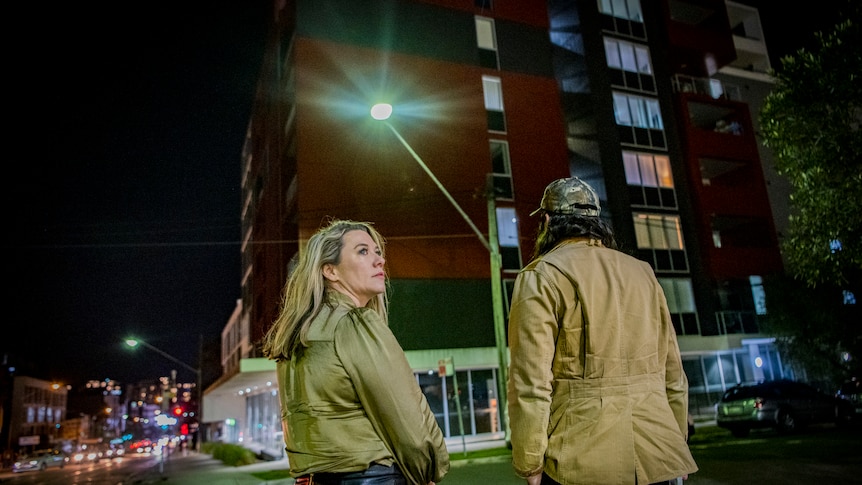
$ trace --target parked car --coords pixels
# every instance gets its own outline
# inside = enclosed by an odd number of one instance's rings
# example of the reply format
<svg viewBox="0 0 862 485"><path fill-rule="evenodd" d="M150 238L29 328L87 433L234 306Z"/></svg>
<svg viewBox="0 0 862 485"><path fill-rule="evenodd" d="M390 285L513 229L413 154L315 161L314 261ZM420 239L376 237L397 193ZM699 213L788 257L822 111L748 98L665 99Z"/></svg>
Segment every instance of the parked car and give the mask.
<svg viewBox="0 0 862 485"><path fill-rule="evenodd" d="M751 429L770 427L782 433L793 432L809 424L831 423L843 424L850 420L852 410L847 401L825 393L807 384L789 380L778 380L749 385L738 385L726 391L716 406L716 421L718 426L729 430L734 436L741 437L747 436Z"/></svg>
<svg viewBox="0 0 862 485"><path fill-rule="evenodd" d="M37 471L43 471L51 467L58 467L63 468L66 462L66 457L60 450L41 450L22 457L13 464L12 472Z"/></svg>
<svg viewBox="0 0 862 485"><path fill-rule="evenodd" d="M852 409L852 421L859 423L862 422L862 382L858 379L854 378L843 383L841 387L836 394L836 397L845 401L849 404Z"/></svg>

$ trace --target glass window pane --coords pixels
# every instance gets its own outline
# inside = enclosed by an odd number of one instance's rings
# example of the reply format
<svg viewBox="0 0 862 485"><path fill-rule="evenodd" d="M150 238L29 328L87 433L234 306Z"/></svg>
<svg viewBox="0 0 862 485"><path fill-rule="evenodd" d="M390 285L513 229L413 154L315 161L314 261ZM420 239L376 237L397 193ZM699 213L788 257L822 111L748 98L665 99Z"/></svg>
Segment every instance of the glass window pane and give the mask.
<svg viewBox="0 0 862 485"><path fill-rule="evenodd" d="M707 384L711 388L722 389L721 375L719 369L717 356L713 355L707 355L709 356L704 356L703 361Z"/></svg>
<svg viewBox="0 0 862 485"><path fill-rule="evenodd" d="M648 154L639 154L638 157L643 183L642 185L648 187L657 187L658 185L654 168L652 155Z"/></svg>
<svg viewBox="0 0 862 485"><path fill-rule="evenodd" d="M662 225L664 229L664 239L667 246L665 247L672 249L683 249L681 234L681 229L678 217L674 216L666 216L662 218Z"/></svg>
<svg viewBox="0 0 862 485"><path fill-rule="evenodd" d="M518 219L515 213L515 209L511 207L497 207L497 237L501 247L508 248L514 248L518 247Z"/></svg>
<svg viewBox="0 0 862 485"><path fill-rule="evenodd" d="M514 208L504 208L498 207L496 209L499 245L502 247L519 247L518 229L516 214Z"/></svg>
<svg viewBox="0 0 862 485"><path fill-rule="evenodd" d="M663 290L668 306L670 313L679 313L675 288L674 285L674 280L669 278L658 278L658 281Z"/></svg>
<svg viewBox="0 0 862 485"><path fill-rule="evenodd" d="M651 247L657 249L668 249L668 242L666 238L666 231L664 230L663 223L664 222L660 216L653 216L651 215L647 217L651 246Z"/></svg>
<svg viewBox="0 0 862 485"><path fill-rule="evenodd" d="M611 4L611 0L598 0L598 7L600 12L603 13L610 15L613 11Z"/></svg>
<svg viewBox="0 0 862 485"><path fill-rule="evenodd" d="M624 94L613 93L615 115L617 124L628 126L632 126L632 121L627 98Z"/></svg>
<svg viewBox="0 0 862 485"><path fill-rule="evenodd" d="M698 389L703 390L704 383L702 362L699 358L694 359L683 359L683 367L689 382L689 389L691 390Z"/></svg>
<svg viewBox="0 0 862 485"><path fill-rule="evenodd" d="M724 380L725 386L737 385L738 381L735 365L735 361L732 354L722 354L719 356L721 363L722 376Z"/></svg>
<svg viewBox="0 0 862 485"><path fill-rule="evenodd" d="M428 402L429 407L434 414L438 425L445 432L447 430L445 409L446 409L445 397L443 393L442 380L436 373L431 374L418 374L419 385Z"/></svg>
<svg viewBox="0 0 862 485"><path fill-rule="evenodd" d="M650 240L647 216L644 214L635 214L633 215L637 246L639 249L652 248Z"/></svg>
<svg viewBox="0 0 862 485"><path fill-rule="evenodd" d="M497 49L495 40L493 19L477 17L475 19L477 39L477 46L484 49L495 50Z"/></svg>
<svg viewBox="0 0 862 485"><path fill-rule="evenodd" d="M668 156L660 155L654 155L654 161L659 184L660 187L667 188L672 188L674 187L672 175Z"/></svg>
<svg viewBox="0 0 862 485"><path fill-rule="evenodd" d="M633 45L629 43L619 42L620 55L623 69L630 72L638 72Z"/></svg>
<svg viewBox="0 0 862 485"><path fill-rule="evenodd" d="M620 18L628 18L626 3L626 0L612 0L612 5L611 7L613 15Z"/></svg>
<svg viewBox="0 0 862 485"><path fill-rule="evenodd" d="M608 67L617 69L621 69L622 65L619 56L618 47L619 43L614 40L609 38L605 38L604 41L606 55L606 59Z"/></svg>
<svg viewBox="0 0 862 485"><path fill-rule="evenodd" d="M483 83L485 106L486 110L503 111L503 103L500 79L486 76L483 76Z"/></svg>
<svg viewBox="0 0 862 485"><path fill-rule="evenodd" d="M658 101L654 99L645 99L646 107L649 114L649 127L656 129L663 129L663 123L659 107Z"/></svg>
<svg viewBox="0 0 862 485"><path fill-rule="evenodd" d="M627 16L626 18L640 22L642 21L642 14L641 9L640 0L627 0Z"/></svg>
<svg viewBox="0 0 862 485"><path fill-rule="evenodd" d="M623 159L627 183L630 185L641 185L641 181L640 172L638 166L638 156L633 152L623 151Z"/></svg>
<svg viewBox="0 0 862 485"><path fill-rule="evenodd" d="M647 48L640 46L635 46L635 53L638 67L637 72L645 74L652 74L651 65L649 54Z"/></svg>
<svg viewBox="0 0 862 485"><path fill-rule="evenodd" d="M677 307L678 311L682 313L684 312L691 313L696 312L696 310L693 293L692 283L690 279L675 279L674 284L676 296Z"/></svg>
<svg viewBox="0 0 862 485"><path fill-rule="evenodd" d="M633 125L637 127L647 128L648 126L646 107L643 98L632 97L628 97L628 103L633 119Z"/></svg>
<svg viewBox="0 0 862 485"><path fill-rule="evenodd" d="M511 174L507 143L495 140L490 140L490 150L493 173L498 174L510 175Z"/></svg>

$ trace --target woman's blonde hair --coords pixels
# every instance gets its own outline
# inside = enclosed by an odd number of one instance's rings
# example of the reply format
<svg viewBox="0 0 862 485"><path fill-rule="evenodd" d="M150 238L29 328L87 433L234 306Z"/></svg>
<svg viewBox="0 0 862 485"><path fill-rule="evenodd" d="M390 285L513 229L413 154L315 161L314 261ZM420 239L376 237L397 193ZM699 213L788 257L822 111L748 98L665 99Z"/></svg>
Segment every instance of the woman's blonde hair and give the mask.
<svg viewBox="0 0 862 485"><path fill-rule="evenodd" d="M335 219L320 229L310 238L295 267L289 274L283 292L279 316L264 336L262 348L263 355L273 360L290 359L294 353L307 345L307 337L311 321L316 317L325 301L325 293L327 289L323 275L323 267L328 264L339 265L344 236L348 231L361 230L369 234L381 252L381 256L385 258L384 239L373 227L370 223ZM370 300L366 306L376 311L387 322L387 294L383 292Z"/></svg>

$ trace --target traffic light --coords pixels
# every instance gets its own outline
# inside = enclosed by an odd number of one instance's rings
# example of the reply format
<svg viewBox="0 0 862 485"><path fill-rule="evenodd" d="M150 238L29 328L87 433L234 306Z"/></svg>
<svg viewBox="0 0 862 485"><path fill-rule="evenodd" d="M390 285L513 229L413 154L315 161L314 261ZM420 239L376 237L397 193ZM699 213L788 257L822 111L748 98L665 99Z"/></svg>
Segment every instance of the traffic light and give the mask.
<svg viewBox="0 0 862 485"><path fill-rule="evenodd" d="M176 406L174 406L174 408L172 410L174 416L179 417L183 415L184 413L184 411L182 407L178 405Z"/></svg>

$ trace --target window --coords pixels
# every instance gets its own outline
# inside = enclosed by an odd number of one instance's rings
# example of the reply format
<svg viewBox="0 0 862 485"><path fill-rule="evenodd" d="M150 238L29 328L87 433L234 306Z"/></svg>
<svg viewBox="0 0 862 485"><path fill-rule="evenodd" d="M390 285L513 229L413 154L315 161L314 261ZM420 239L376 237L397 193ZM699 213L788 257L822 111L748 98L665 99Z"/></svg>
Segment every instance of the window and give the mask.
<svg viewBox="0 0 862 485"><path fill-rule="evenodd" d="M649 206L669 208L676 208L677 206L673 180L668 156L664 155L630 151L622 152L627 183L629 184L630 201L633 206Z"/></svg>
<svg viewBox="0 0 862 485"><path fill-rule="evenodd" d="M668 215L635 213L633 215L638 248L643 249L647 248L654 249L683 249L683 243L682 234L679 217L674 215Z"/></svg>
<svg viewBox="0 0 862 485"><path fill-rule="evenodd" d="M497 199L513 200L513 189L511 173L511 166L509 157L508 142L497 140L490 140L490 152L492 165L494 197Z"/></svg>
<svg viewBox="0 0 862 485"><path fill-rule="evenodd" d="M757 275L749 275L749 281L751 285L752 296L756 313L759 315L764 315L767 313L766 308L766 300L762 277Z"/></svg>
<svg viewBox="0 0 862 485"><path fill-rule="evenodd" d="M629 20L642 21L642 15L640 3L640 0L597 0L599 11L602 13L616 17Z"/></svg>
<svg viewBox="0 0 862 485"><path fill-rule="evenodd" d="M684 247L679 216L675 215L650 214L646 213L634 213L633 218L636 240L638 248L638 257L650 263L656 272L688 272L687 256Z"/></svg>
<svg viewBox="0 0 862 485"><path fill-rule="evenodd" d="M610 69L611 85L655 93L655 86L649 53L646 46L609 37L605 37L604 42L607 64Z"/></svg>
<svg viewBox="0 0 862 485"><path fill-rule="evenodd" d="M687 278L658 278L659 283L664 291L672 321L678 335L700 335L699 325L691 280Z"/></svg>
<svg viewBox="0 0 862 485"><path fill-rule="evenodd" d="M505 121L502 90L500 78L488 76L482 76L485 106L488 118L488 126L490 131L505 132Z"/></svg>
<svg viewBox="0 0 862 485"><path fill-rule="evenodd" d="M663 123L657 99L631 95L616 92L613 94L614 104L614 109L617 123L622 125L663 130Z"/></svg>
<svg viewBox="0 0 862 485"><path fill-rule="evenodd" d="M489 18L476 16L475 20L477 40L477 44L479 51L479 58L480 66L493 69L499 69L499 59L497 49L494 20Z"/></svg>
<svg viewBox="0 0 862 485"><path fill-rule="evenodd" d="M498 235L498 240L502 264L502 270L518 271L521 267L521 257L519 244L518 227L518 222L514 208L506 207L497 207L496 212Z"/></svg>
<svg viewBox="0 0 862 485"><path fill-rule="evenodd" d="M654 149L666 150L667 146L659 104L657 99L649 97L637 96L619 92L613 92L613 99L615 116L621 143L625 144L638 145Z"/></svg>

